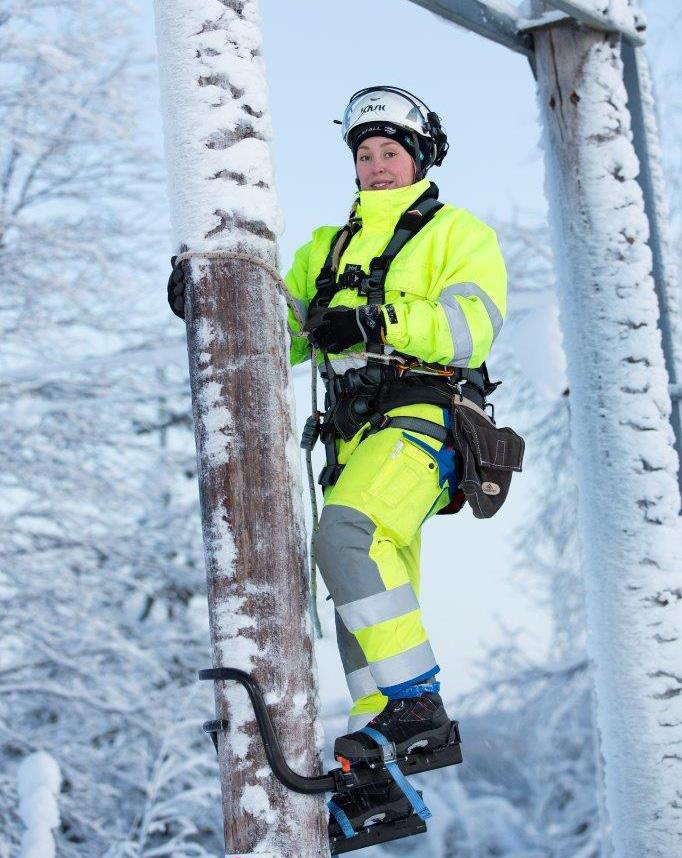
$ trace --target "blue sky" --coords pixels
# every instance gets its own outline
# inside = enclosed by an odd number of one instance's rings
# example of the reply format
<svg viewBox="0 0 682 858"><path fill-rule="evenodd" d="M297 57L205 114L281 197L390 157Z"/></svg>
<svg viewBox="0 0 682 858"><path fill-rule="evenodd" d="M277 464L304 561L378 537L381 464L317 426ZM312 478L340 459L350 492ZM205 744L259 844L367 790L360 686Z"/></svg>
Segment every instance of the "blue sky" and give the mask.
<svg viewBox="0 0 682 858"><path fill-rule="evenodd" d="M365 86L383 83L401 86L414 92L442 117L452 147L442 168L433 170L429 176L440 186L442 198L469 209L485 219L488 215L509 216L515 207L540 213L544 210L541 151L537 148L536 111L533 76L525 58L442 20L407 0L347 0L343 4L305 0L283 4L280 0L261 0L265 48L274 130L274 152L278 190L287 228L280 245L283 264L289 261L296 246L304 242L314 226L345 218L355 189L351 156L332 121L341 117L351 93Z"/></svg>

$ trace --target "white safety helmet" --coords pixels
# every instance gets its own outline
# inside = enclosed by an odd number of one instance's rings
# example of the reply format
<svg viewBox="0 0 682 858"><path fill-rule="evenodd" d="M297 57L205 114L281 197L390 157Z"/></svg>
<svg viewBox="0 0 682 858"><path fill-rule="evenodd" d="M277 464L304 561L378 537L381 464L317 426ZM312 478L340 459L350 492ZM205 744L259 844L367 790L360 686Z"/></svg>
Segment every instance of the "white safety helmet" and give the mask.
<svg viewBox="0 0 682 858"><path fill-rule="evenodd" d="M431 166L441 164L449 148L446 135L437 114L429 110L425 103L404 89L392 86L373 86L356 92L350 100L341 123L343 139L355 154L361 142L371 136L382 136L395 137L414 158L418 177L422 178Z"/></svg>

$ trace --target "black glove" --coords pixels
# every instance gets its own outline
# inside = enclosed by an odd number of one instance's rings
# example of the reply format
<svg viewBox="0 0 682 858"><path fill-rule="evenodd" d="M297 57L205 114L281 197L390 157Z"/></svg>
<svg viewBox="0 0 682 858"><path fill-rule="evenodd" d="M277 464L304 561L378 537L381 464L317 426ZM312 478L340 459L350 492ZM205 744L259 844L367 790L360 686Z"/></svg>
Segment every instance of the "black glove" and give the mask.
<svg viewBox="0 0 682 858"><path fill-rule="evenodd" d="M323 308L313 313L306 322L303 329L308 333L311 340L316 347L328 352L339 353L363 341L372 344L382 343L383 319L379 305L364 305L353 310L345 307Z"/></svg>
<svg viewBox="0 0 682 858"><path fill-rule="evenodd" d="M172 271L168 281L167 288L168 302L174 314L184 320L185 316L185 303L184 299L185 293L185 284L184 271L181 263L177 265L175 263L177 256L171 257Z"/></svg>

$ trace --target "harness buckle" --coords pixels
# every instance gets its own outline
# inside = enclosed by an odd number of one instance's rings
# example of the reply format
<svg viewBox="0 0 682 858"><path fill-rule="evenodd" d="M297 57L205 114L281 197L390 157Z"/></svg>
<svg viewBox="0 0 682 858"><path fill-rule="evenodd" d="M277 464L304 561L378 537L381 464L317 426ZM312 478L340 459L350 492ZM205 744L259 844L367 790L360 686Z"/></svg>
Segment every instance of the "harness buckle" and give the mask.
<svg viewBox="0 0 682 858"><path fill-rule="evenodd" d="M420 227L420 222L422 221L423 215L419 209L412 209L402 214L397 224L396 229L403 229L411 231L417 231Z"/></svg>
<svg viewBox="0 0 682 858"><path fill-rule="evenodd" d="M343 288L356 289L360 292L362 285L366 278L366 275L361 265L355 264L347 264L343 272L338 279L338 284Z"/></svg>
<svg viewBox="0 0 682 858"><path fill-rule="evenodd" d="M334 277L334 270L330 267L323 267L320 272L316 281L316 287L318 291L333 286L335 282Z"/></svg>
<svg viewBox="0 0 682 858"><path fill-rule="evenodd" d="M400 378L406 373L410 371L414 366L418 364L418 360L413 360L411 361L407 360L405 361L401 361L394 364L395 371L398 378Z"/></svg>
<svg viewBox="0 0 682 858"><path fill-rule="evenodd" d="M397 762L397 753L396 746L393 742L387 741L387 743L381 745L382 758L385 765Z"/></svg>
<svg viewBox="0 0 682 858"><path fill-rule="evenodd" d="M392 259L388 257L379 256L372 259L369 264L370 274L374 272L382 272L388 269Z"/></svg>
<svg viewBox="0 0 682 858"><path fill-rule="evenodd" d="M320 436L321 429L320 416L320 412L318 411L307 418L302 434L300 447L305 450L311 452L314 448L317 441Z"/></svg>
<svg viewBox="0 0 682 858"><path fill-rule="evenodd" d="M391 422L391 418L384 413L376 412L370 416L369 423L373 432L381 431L389 426Z"/></svg>

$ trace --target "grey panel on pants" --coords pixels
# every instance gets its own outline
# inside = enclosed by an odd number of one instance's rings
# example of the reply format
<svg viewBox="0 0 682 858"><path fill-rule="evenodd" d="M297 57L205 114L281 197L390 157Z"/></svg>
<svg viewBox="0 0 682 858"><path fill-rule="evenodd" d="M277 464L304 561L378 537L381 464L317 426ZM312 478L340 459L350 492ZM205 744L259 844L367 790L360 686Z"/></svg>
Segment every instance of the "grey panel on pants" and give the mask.
<svg viewBox="0 0 682 858"><path fill-rule="evenodd" d="M366 696L378 693L378 689L372 675L369 666L347 674L346 679L351 697L354 702Z"/></svg>
<svg viewBox="0 0 682 858"><path fill-rule="evenodd" d="M362 650L355 637L346 627L338 612L335 612L336 632L338 647L344 669L346 675L367 666L367 661Z"/></svg>
<svg viewBox="0 0 682 858"><path fill-rule="evenodd" d="M336 606L342 605L386 590L375 562L368 556L376 526L369 517L351 507L331 504L323 508L315 541L317 561L326 586Z"/></svg>

